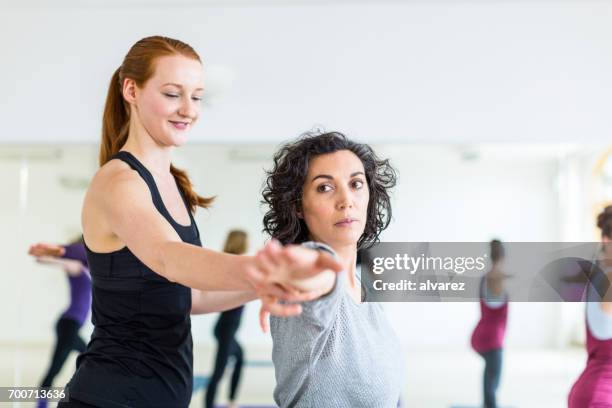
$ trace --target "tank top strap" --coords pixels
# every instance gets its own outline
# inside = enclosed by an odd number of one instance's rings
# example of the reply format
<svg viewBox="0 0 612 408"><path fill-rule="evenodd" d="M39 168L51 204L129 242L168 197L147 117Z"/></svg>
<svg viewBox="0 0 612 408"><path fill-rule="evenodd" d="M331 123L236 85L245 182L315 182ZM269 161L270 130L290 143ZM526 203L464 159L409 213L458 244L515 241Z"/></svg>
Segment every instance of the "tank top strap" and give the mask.
<svg viewBox="0 0 612 408"><path fill-rule="evenodd" d="M186 199L179 187L179 191L180 195L189 215L190 221L190 225L188 226L182 225L176 222L171 215L164 204L160 193L153 177L149 170L134 156L130 153L126 151L118 151L111 159L118 159L129 165L132 169L138 173L145 182L151 193L152 200L156 208L170 224L180 229L193 228L196 224ZM197 231L197 236L199 236L199 231Z"/></svg>

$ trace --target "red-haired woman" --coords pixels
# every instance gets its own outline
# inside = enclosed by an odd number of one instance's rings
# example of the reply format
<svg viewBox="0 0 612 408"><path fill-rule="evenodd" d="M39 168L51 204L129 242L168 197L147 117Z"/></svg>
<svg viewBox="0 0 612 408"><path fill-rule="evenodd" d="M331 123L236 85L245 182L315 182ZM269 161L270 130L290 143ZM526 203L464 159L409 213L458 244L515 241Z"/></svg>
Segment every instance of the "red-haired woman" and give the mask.
<svg viewBox="0 0 612 408"><path fill-rule="evenodd" d="M290 273L278 276L261 267L265 259L265 249L257 258L221 253L201 248L200 235L193 217L196 208L210 206L212 199L202 197L195 192L186 172L172 166L171 151L185 143L190 130L198 120L203 93L202 66L199 56L189 45L177 40L157 36L142 39L133 45L111 79L104 111L99 170L94 177L84 199L82 225L93 285L92 319L94 330L86 351L77 359L77 370L67 387L67 397L59 406L146 407L187 407L190 401L193 377L190 313L204 313L229 309L261 296L272 313L283 316L300 313L300 305L275 303L268 300L273 293L289 301L317 297L318 293L302 293L285 283L331 269L338 271L341 267L323 252L304 257L304 251L269 243L267 250L284 253L292 265Z"/></svg>

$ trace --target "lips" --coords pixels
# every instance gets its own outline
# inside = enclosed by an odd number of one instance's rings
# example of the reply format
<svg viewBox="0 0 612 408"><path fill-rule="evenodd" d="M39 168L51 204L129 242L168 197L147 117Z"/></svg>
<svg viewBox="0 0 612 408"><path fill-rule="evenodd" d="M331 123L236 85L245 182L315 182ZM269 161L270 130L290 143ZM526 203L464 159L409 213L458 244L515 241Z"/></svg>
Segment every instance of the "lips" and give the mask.
<svg viewBox="0 0 612 408"><path fill-rule="evenodd" d="M185 130L189 128L190 124L189 122L175 121L169 121L175 129L180 130Z"/></svg>
<svg viewBox="0 0 612 408"><path fill-rule="evenodd" d="M358 221L357 219L348 217L350 218L344 218L334 224L335 226L342 227L347 227L352 225Z"/></svg>

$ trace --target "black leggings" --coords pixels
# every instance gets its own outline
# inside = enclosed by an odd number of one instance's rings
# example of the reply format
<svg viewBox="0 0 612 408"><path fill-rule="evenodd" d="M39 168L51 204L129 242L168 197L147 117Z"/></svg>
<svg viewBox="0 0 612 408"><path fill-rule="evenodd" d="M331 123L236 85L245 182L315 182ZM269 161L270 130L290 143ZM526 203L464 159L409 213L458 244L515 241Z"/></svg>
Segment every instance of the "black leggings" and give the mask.
<svg viewBox="0 0 612 408"><path fill-rule="evenodd" d="M229 400L234 401L241 374L243 362L243 352L241 347L238 343L235 338L237 327L231 327L233 325L229 325L225 327L222 326L214 332L218 340L218 349L215 362L214 370L206 389L205 402L206 408L213 408L218 384L222 377L230 356L235 358L234 370L231 379L231 385L230 387Z"/></svg>
<svg viewBox="0 0 612 408"><path fill-rule="evenodd" d="M496 393L500 381L502 366L502 349L496 349L481 354L485 361L485 368L483 378L484 406L486 408L497 408Z"/></svg>
<svg viewBox="0 0 612 408"><path fill-rule="evenodd" d="M55 328L57 338L50 366L41 384L41 387L50 387L54 379L61 369L71 351L75 350L80 353L86 350L86 343L80 338L78 332L81 325L73 319L61 317L58 321Z"/></svg>

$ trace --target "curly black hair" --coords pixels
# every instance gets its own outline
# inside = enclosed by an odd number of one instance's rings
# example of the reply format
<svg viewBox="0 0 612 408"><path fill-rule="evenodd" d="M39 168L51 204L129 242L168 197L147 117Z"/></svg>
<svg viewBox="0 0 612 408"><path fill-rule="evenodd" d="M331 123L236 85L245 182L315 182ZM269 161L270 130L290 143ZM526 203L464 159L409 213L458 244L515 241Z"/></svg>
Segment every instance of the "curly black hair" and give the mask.
<svg viewBox="0 0 612 408"><path fill-rule="evenodd" d="M388 159L380 160L369 145L353 142L340 132L306 132L294 141L284 144L273 157L274 164L272 169L266 172L267 176L263 191L263 204L267 204L269 209L263 217L264 232L284 244L295 244L309 241L309 232L304 220L297 216L300 211L304 184L310 162L314 157L343 150L351 151L361 160L370 192L365 229L357 244L358 249L366 249L378 242L380 233L387 228L392 218L392 214L389 190L396 185L397 175L396 171L390 164Z"/></svg>

